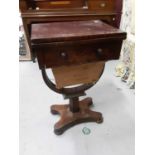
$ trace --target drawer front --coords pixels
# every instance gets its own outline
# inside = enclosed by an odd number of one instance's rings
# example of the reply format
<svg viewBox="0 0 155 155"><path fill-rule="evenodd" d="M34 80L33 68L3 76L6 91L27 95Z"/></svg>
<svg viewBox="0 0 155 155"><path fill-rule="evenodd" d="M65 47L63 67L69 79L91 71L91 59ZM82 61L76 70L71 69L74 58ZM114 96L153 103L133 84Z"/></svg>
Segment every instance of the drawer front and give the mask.
<svg viewBox="0 0 155 155"><path fill-rule="evenodd" d="M37 2L36 0L35 6L36 4L36 9L58 9L73 8L79 8L84 6L85 2L85 0L77 0L79 1L75 0L54 0L50 1L46 0L38 0Z"/></svg>
<svg viewBox="0 0 155 155"><path fill-rule="evenodd" d="M88 2L88 6L89 10L98 10L107 12L111 12L115 11L115 0L89 0Z"/></svg>
<svg viewBox="0 0 155 155"><path fill-rule="evenodd" d="M61 66L70 65L83 64L92 62L105 61L119 58L122 42L123 41L112 41L108 42L104 42L99 44L97 43L98 44L78 45L70 45L64 46L60 45L54 46L51 44L41 45L34 48L33 49L36 53L38 60L38 61L40 68L44 67L45 66L48 68L56 67Z"/></svg>

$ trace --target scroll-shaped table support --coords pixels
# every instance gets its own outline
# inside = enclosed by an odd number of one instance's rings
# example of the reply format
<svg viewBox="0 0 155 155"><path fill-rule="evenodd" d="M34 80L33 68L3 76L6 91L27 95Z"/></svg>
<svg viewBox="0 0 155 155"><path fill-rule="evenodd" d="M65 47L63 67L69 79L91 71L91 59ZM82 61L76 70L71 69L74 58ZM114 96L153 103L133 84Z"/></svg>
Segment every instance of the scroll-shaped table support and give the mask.
<svg viewBox="0 0 155 155"><path fill-rule="evenodd" d="M94 122L101 123L103 122L103 118L101 113L93 111L92 112L89 108L93 103L91 98L86 98L80 101L79 102L79 97L85 94L84 92L93 86L97 81L94 83L79 85L81 86L70 88L65 88L57 89L56 85L49 79L47 74L46 72L46 68L42 68L41 70L44 81L49 88L57 93L59 93L66 96L69 100L69 104L65 105L52 105L51 108L51 113L54 114L59 114L61 117L61 119L55 124L54 129L54 133L57 135L61 135L64 131L73 126L80 123L85 122ZM100 75L100 78L104 70L104 66L103 65L103 69Z"/></svg>

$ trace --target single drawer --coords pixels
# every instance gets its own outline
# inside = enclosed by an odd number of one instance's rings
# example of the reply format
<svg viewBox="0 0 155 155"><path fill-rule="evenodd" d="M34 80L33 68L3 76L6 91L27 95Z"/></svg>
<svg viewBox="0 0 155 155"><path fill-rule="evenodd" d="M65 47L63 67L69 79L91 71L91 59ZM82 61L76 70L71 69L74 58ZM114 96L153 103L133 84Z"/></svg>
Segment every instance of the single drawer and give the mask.
<svg viewBox="0 0 155 155"><path fill-rule="evenodd" d="M111 12L115 11L115 0L89 0L88 2L88 6L89 10L98 10L107 12Z"/></svg>
<svg viewBox="0 0 155 155"><path fill-rule="evenodd" d="M91 42L89 43L76 44L72 43L67 45L66 42L63 46L63 44L55 44L57 45L49 44L42 44L35 46L33 46L33 51L36 53L38 60L40 68L46 66L46 68L58 67L59 66L72 65L83 64L93 62L101 61L105 61L119 58L122 42L121 40L115 40L113 41L99 41L96 43Z"/></svg>
<svg viewBox="0 0 155 155"><path fill-rule="evenodd" d="M36 0L35 3L36 9L40 10L43 9L61 9L65 8L63 9L68 8L79 8L84 6L85 2L85 0L51 0L53 1L45 0Z"/></svg>
<svg viewBox="0 0 155 155"><path fill-rule="evenodd" d="M57 22L41 24L32 24L31 39L32 51L36 53L33 54L37 56L40 68L45 67L49 68L68 65L75 65L88 63L92 62L112 60L113 59L118 59L120 54L122 42L126 37L126 33L125 33L120 30L106 24L100 21L74 21L70 22L60 22L62 23Z"/></svg>

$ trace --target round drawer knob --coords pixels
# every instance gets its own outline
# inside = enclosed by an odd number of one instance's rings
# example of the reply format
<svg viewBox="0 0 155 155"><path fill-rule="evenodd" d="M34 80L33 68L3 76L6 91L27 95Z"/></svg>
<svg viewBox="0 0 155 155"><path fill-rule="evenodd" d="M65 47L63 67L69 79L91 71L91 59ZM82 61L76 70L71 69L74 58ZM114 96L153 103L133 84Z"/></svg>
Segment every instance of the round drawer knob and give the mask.
<svg viewBox="0 0 155 155"><path fill-rule="evenodd" d="M98 50L97 48L97 56L99 57L103 55L103 49L99 48Z"/></svg>
<svg viewBox="0 0 155 155"><path fill-rule="evenodd" d="M105 3L101 3L100 5L102 8L106 6L106 4Z"/></svg>
<svg viewBox="0 0 155 155"><path fill-rule="evenodd" d="M38 7L35 8L36 10L40 10L40 8Z"/></svg>
<svg viewBox="0 0 155 155"><path fill-rule="evenodd" d="M66 58L67 56L68 55L64 52L61 52L61 56L62 58Z"/></svg>
<svg viewBox="0 0 155 155"><path fill-rule="evenodd" d="M88 9L88 6L83 6L83 9Z"/></svg>
<svg viewBox="0 0 155 155"><path fill-rule="evenodd" d="M100 48L97 50L98 54L102 54L103 50Z"/></svg>

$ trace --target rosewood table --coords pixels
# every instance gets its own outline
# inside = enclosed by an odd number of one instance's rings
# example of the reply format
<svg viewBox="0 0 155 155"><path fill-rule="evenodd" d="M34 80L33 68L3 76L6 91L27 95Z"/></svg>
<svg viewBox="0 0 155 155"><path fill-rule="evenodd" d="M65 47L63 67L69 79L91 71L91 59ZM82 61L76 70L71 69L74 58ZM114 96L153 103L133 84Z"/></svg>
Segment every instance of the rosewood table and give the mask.
<svg viewBox="0 0 155 155"><path fill-rule="evenodd" d="M59 135L63 133L68 128L79 123L86 122L94 122L101 123L103 120L102 113L93 111L89 108L93 103L91 98L86 98L80 101L78 97L86 95L85 91L93 86L98 80L103 73L104 67L105 62L109 60L118 59L121 51L122 42L126 37L126 33L103 22L99 20L86 20L84 21L66 21L60 22L38 23L32 24L31 29L31 36L30 36L32 51L37 56L39 67L42 73L43 78L47 86L52 90L63 95L65 99L69 99L69 104L55 105L51 105L51 114L60 114L60 120L55 124L54 129L55 134ZM56 83L52 82L45 71L49 68L52 68L53 73L55 76ZM65 78L70 80L64 82ZM74 87L67 87L72 84ZM56 78L60 78L58 82ZM77 75L74 74L77 72ZM80 79L78 78L83 77Z"/></svg>

